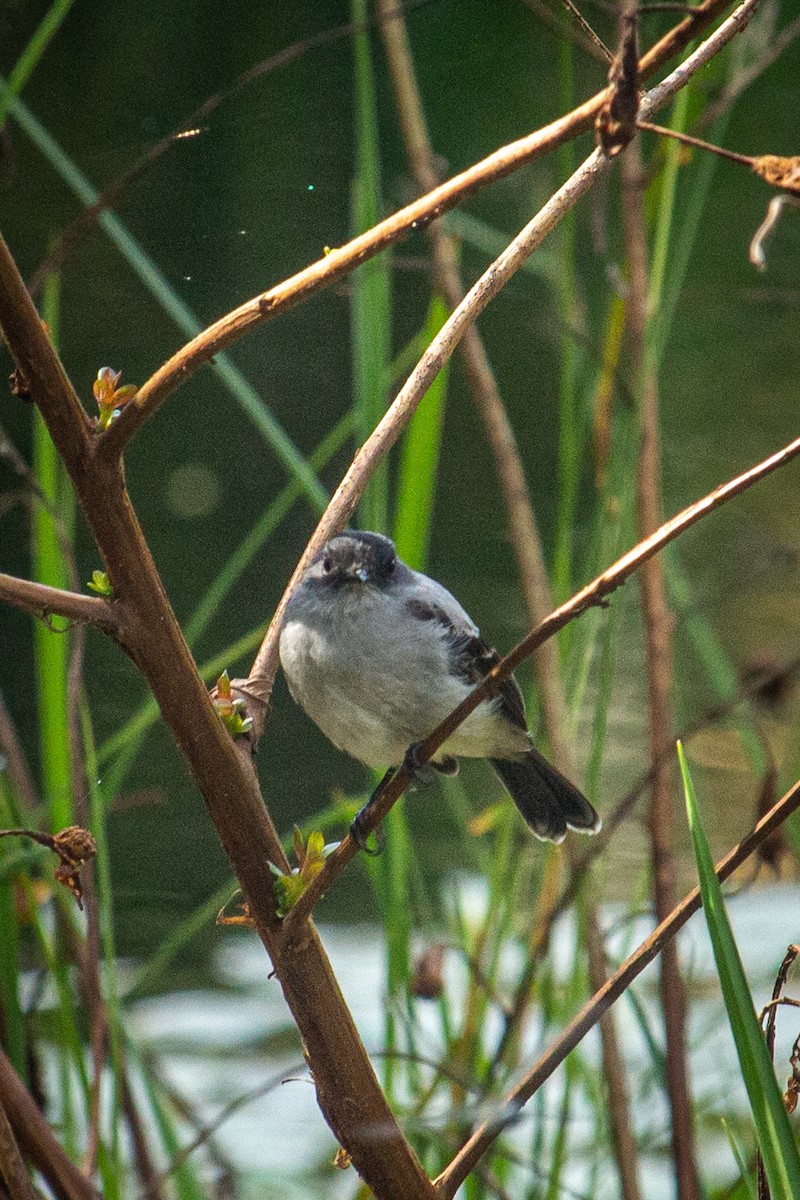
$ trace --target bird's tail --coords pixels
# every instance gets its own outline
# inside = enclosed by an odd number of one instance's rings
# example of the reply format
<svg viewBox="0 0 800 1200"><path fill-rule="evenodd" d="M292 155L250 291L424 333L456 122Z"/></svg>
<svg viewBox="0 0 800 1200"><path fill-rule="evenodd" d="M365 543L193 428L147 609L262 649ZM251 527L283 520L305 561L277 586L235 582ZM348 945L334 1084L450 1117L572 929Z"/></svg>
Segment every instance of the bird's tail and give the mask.
<svg viewBox="0 0 800 1200"><path fill-rule="evenodd" d="M597 833L601 827L601 819L584 795L539 753L533 748L518 760L490 760L532 832L541 839L560 843L566 835L567 828L590 834Z"/></svg>

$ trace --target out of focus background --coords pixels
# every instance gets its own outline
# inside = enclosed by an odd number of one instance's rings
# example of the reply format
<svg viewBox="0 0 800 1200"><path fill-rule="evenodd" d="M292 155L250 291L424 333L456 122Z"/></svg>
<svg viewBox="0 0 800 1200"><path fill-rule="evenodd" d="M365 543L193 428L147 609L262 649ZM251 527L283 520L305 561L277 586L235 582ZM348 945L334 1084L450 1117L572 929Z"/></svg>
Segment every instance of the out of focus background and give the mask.
<svg viewBox="0 0 800 1200"><path fill-rule="evenodd" d="M196 331L415 197L380 33L367 0L261 5L4 2L0 8L3 131L0 164L0 224L89 412L97 370L108 365L139 385ZM416 233L371 264L251 334L174 394L125 455L129 489L169 595L206 677L244 675L323 504L439 322L426 234ZM303 1056L253 936L213 924L235 883L200 800L134 669L111 643L88 631L84 671L94 812L107 837L106 934L130 1016L140 1087L163 1162L221 1105ZM800 214L788 207L765 245L767 270L752 267L747 249L771 195L747 168L646 135L641 137L653 278L650 330L659 385L664 515L669 515L795 437L800 351ZM478 322L517 439L557 601L565 599L635 541L636 399L618 332L627 283L616 171L560 225ZM762 805L796 779L800 748L795 680L800 649L798 468L791 465L684 536L665 558L674 627L674 720L686 741L712 851L720 854L750 829ZM486 767L469 763L458 777L409 794L388 836L405 847L400 884L384 865L357 861L318 911L372 1047L436 1058L459 1022L471 978L460 952L512 880L503 953L490 968L499 994L512 984L551 852L529 838ZM428 0L403 11L439 173L444 179L568 110L603 86L608 69L555 0ZM399 446L359 514L360 523L394 535L461 600L499 650L509 649L529 628L494 462L461 363L455 357L415 438ZM558 641L576 769L606 817L649 767L644 644L638 583L631 580L605 611L587 614ZM793 3L765 0L748 28L659 119L745 154L796 153L800 104L800 31ZM163 1186L254 1195L354 1194L352 1177L304 1173L335 1150L306 1082L283 1085L269 1114L248 1106ZM81 587L101 564L28 406L6 394L0 412L0 570L57 580L65 532ZM266 800L279 829L320 828L335 841L374 782L307 721L278 681L258 762ZM75 812L58 699L69 642L8 607L0 614L0 690L29 761L42 811ZM597 1063L588 1056L516 1139L515 1157L540 1165L516 1168L509 1195L618 1194L596 1117ZM696 1068L700 1169L710 1196L737 1186L753 1149L746 1105L731 1101L729 1142L715 1111L737 1073L727 1050L711 1055L712 1036L728 1036L701 930L684 955L695 1012L689 1041L710 1056ZM589 133L480 193L446 218L470 284L593 147ZM768 991L794 927L797 835L790 829L767 861L747 865L731 905L755 960L753 987ZM653 980L625 1013L637 1135L651 1196L672 1194L658 1013ZM612 928L612 961L647 927L649 858L645 792L602 855L591 884ZM34 1043L58 1046L61 1078L42 1052L48 1095L76 1147L82 1139L78 1043L65 1047L38 983L45 962L31 927L21 929L17 1000ZM571 917L543 969L531 1045L572 1011L586 991ZM447 1019L408 994L409 965L419 944L445 943ZM430 1157L453 1114L414 1099L414 1076L396 1064L387 1084ZM681 893L697 879L675 773L675 828ZM649 46L679 18L672 12L643 12L639 37ZM489 1050L502 1007L484 1014L486 1041L460 1064L468 1077ZM614 47L615 16L593 2L583 14ZM405 915L401 953L379 925L396 903ZM534 732L540 725L531 669L521 671ZM21 866L4 842L0 862L6 888ZM9 826L20 816L12 782L2 776Z"/></svg>

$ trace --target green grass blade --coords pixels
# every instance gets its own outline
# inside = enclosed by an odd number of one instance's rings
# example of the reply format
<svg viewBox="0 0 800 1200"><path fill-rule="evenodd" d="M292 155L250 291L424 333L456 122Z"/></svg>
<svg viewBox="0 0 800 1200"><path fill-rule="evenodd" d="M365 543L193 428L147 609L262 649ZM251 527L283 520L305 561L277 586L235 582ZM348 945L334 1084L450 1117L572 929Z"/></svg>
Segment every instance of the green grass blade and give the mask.
<svg viewBox="0 0 800 1200"><path fill-rule="evenodd" d="M19 96L50 42L57 32L75 0L54 0L42 19L14 66L8 78L7 89L0 97L0 127L4 124L12 102Z"/></svg>
<svg viewBox="0 0 800 1200"><path fill-rule="evenodd" d="M214 355L211 367L252 422L291 476L298 479L305 494L316 510L321 512L327 504L327 493L314 472L257 392L236 367L225 352ZM186 337L191 338L201 332L204 326L169 284L154 262L113 211L106 209L99 214L97 222L145 286ZM14 101L8 105L10 113L64 182L87 207L98 202L99 193L22 102ZM8 83L0 76L0 100L8 96Z"/></svg>
<svg viewBox="0 0 800 1200"><path fill-rule="evenodd" d="M395 516L394 535L399 556L415 569L421 569L426 565L434 505L449 369L449 363L437 376L411 420L402 442ZM433 297L424 329L426 346L436 336L447 317L447 310L441 298Z"/></svg>
<svg viewBox="0 0 800 1200"><path fill-rule="evenodd" d="M391 355L391 304L389 254L385 252L368 260L352 275L351 333L356 431L360 442L364 442L384 414ZM382 211L376 92L369 36L363 29L354 38L356 176L352 191L352 225L354 235L376 225L383 215ZM359 522L366 528L385 531L388 525L388 462L384 460L375 471L364 493L359 508ZM351 0L351 20L363 26L369 16L367 0Z"/></svg>
<svg viewBox="0 0 800 1200"><path fill-rule="evenodd" d="M182 1155L181 1138L179 1131L180 1115L174 1114L172 1103L162 1094L163 1090L159 1081L153 1078L147 1069L143 1067L141 1075L153 1118L168 1162L174 1164L169 1171L169 1178L177 1200L207 1200L206 1190L201 1186L194 1163Z"/></svg>
<svg viewBox="0 0 800 1200"><path fill-rule="evenodd" d="M772 1200L796 1200L800 1195L800 1158L763 1034L757 1018L736 943L727 917L721 886L714 871L712 859L699 815L695 792L682 745L678 742L678 752L690 829L697 863L701 896L725 1003L749 1100Z"/></svg>
<svg viewBox="0 0 800 1200"><path fill-rule="evenodd" d="M740 678L716 630L698 606L689 577L682 565L679 551L674 547L668 547L664 556L666 580L670 599L679 617L681 630L688 636L715 699L722 703L729 703L740 691ZM753 721L744 716L736 719L735 729L751 769L757 778L762 778L767 766L764 748Z"/></svg>
<svg viewBox="0 0 800 1200"><path fill-rule="evenodd" d="M49 808L52 828L57 830L72 823L72 784L69 733L70 722L68 688L70 641L67 622L52 618L49 626L38 620L34 627L34 641L43 793ZM69 588L71 583L62 540L71 540L75 514L75 501L66 473L37 409L34 413L33 446L33 473L44 501L36 504L33 517L33 574L36 581L60 588ZM51 276L45 285L43 315L55 343L58 339L59 305L59 285L57 276Z"/></svg>
<svg viewBox="0 0 800 1200"><path fill-rule="evenodd" d="M758 1200L756 1188L741 1146L737 1137L729 1122L724 1116L720 1120L724 1131L741 1174L741 1180L745 1187L750 1200Z"/></svg>

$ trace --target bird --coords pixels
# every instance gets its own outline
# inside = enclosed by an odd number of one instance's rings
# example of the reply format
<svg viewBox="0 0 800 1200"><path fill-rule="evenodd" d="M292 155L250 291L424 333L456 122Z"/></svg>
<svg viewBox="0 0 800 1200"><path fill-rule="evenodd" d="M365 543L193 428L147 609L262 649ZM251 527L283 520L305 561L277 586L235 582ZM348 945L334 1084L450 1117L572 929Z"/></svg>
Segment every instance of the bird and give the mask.
<svg viewBox="0 0 800 1200"><path fill-rule="evenodd" d="M292 697L335 746L371 768L396 769L404 765L414 774L414 750L490 671L500 658L453 595L441 583L407 566L397 555L393 541L378 532L349 530L331 537L311 562L287 603L279 641L281 663ZM602 820L586 797L533 746L527 725L522 694L514 677L506 677L448 737L431 758L430 767L444 774L456 774L459 758L488 759L535 836L559 844L569 829L592 835L600 830Z"/></svg>

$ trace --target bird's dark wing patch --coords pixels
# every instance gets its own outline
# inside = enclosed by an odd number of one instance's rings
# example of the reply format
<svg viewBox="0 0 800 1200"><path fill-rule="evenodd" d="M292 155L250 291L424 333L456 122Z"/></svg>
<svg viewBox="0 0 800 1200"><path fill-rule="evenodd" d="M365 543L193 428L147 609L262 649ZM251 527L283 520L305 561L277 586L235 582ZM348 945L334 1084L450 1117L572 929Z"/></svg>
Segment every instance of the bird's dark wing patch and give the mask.
<svg viewBox="0 0 800 1200"><path fill-rule="evenodd" d="M471 686L478 684L500 660L500 655L480 636L455 625L445 611L436 604L414 598L407 601L407 610L420 621L432 621L442 626L450 636L449 650L452 673ZM513 724L522 729L527 730L523 699L519 687L512 676L499 682L497 688L502 713Z"/></svg>

